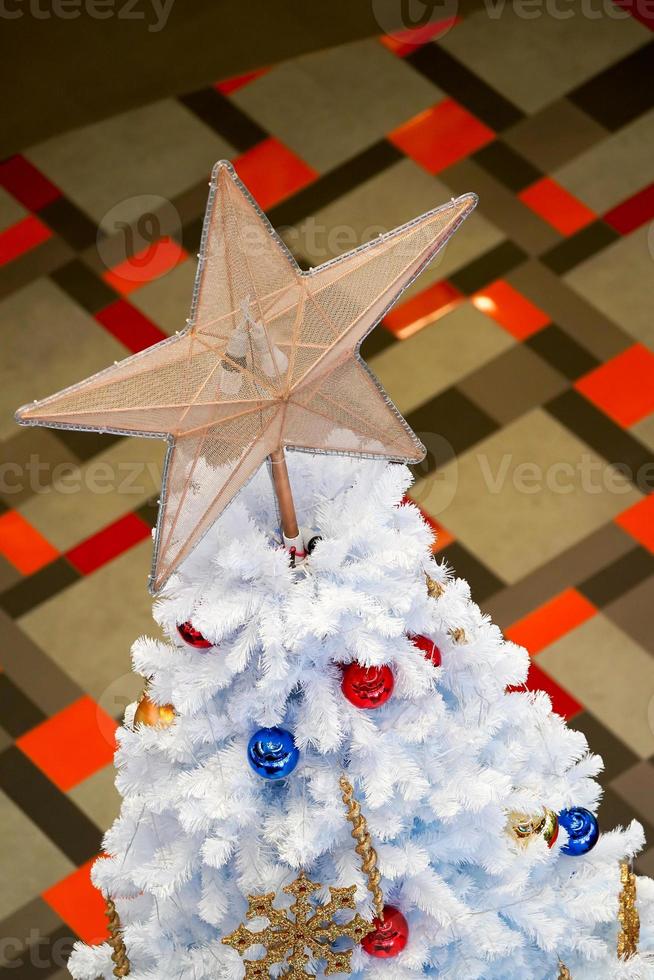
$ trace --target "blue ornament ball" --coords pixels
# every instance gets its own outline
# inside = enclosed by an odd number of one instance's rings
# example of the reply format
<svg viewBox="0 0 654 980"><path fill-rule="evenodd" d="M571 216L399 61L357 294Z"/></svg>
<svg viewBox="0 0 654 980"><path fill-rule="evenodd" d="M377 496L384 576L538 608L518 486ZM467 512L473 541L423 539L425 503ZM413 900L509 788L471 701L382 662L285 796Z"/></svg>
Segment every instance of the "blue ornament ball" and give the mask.
<svg viewBox="0 0 654 980"><path fill-rule="evenodd" d="M259 729L251 738L247 749L248 760L253 770L261 777L268 780L279 780L291 774L297 765L299 758L299 751L296 746L292 734L284 729L274 727Z"/></svg>
<svg viewBox="0 0 654 980"><path fill-rule="evenodd" d="M560 826L566 830L569 836L568 842L561 849L563 853L570 856L579 856L587 853L595 846L599 837L599 825L596 817L587 809L580 807L574 807L560 812L558 817Z"/></svg>

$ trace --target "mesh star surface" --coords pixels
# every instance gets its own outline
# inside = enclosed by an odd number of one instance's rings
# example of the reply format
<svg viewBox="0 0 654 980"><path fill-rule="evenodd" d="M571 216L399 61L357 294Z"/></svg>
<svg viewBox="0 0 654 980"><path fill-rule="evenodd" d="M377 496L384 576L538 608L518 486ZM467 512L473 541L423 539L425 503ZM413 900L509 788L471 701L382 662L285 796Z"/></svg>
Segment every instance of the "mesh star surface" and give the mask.
<svg viewBox="0 0 654 980"><path fill-rule="evenodd" d="M281 447L381 457L406 462L420 461L425 451L358 355L360 343L414 278L428 264L475 205L475 195L465 195L308 273L302 272L227 162L214 167L189 326L181 333L129 358L70 388L20 409L16 417L20 423L169 438L150 588L157 591L272 451Z"/></svg>

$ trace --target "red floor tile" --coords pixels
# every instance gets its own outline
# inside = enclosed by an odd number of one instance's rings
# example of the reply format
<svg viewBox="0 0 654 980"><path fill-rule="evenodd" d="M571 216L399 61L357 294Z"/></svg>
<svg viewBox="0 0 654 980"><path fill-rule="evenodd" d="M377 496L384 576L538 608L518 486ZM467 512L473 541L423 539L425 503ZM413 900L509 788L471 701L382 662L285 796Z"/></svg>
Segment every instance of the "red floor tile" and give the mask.
<svg viewBox="0 0 654 980"><path fill-rule="evenodd" d="M115 522L84 541L66 553L67 560L79 571L83 574L89 574L126 551L151 535L151 528L135 514L128 513Z"/></svg>
<svg viewBox="0 0 654 980"><path fill-rule="evenodd" d="M188 254L176 240L170 237L165 237L152 243L136 254L128 258L103 274L104 280L122 295L127 295L147 283L163 276L189 257Z"/></svg>
<svg viewBox="0 0 654 980"><path fill-rule="evenodd" d="M526 685L527 689L531 691L541 690L548 694L552 702L553 711L569 721L584 710L583 705L534 663L531 662Z"/></svg>
<svg viewBox="0 0 654 980"><path fill-rule="evenodd" d="M448 32L460 21L459 17L454 16L415 28L397 31L391 34L380 37L380 42L391 51L399 57L404 57L425 44L442 36Z"/></svg>
<svg viewBox="0 0 654 980"><path fill-rule="evenodd" d="M445 99L424 111L390 133L388 137L391 142L431 173L435 174L474 152L494 139L495 133L453 99Z"/></svg>
<svg viewBox="0 0 654 980"><path fill-rule="evenodd" d="M17 739L16 745L59 789L66 792L103 767L112 763L115 749L113 736L118 724L98 705L87 695L80 699Z"/></svg>
<svg viewBox="0 0 654 980"><path fill-rule="evenodd" d="M596 614L597 608L573 588L569 588L513 624L505 633L506 638L525 647L533 656Z"/></svg>
<svg viewBox="0 0 654 980"><path fill-rule="evenodd" d="M33 573L55 559L58 555L57 549L17 511L11 510L0 515L0 553L24 575L29 575Z"/></svg>
<svg viewBox="0 0 654 980"><path fill-rule="evenodd" d="M269 71L269 68L265 67L256 70L226 79L216 83L214 87L223 95L227 95L243 87Z"/></svg>
<svg viewBox="0 0 654 980"><path fill-rule="evenodd" d="M575 382L575 388L616 422L624 427L633 425L654 410L654 354L642 344L635 344Z"/></svg>
<svg viewBox="0 0 654 980"><path fill-rule="evenodd" d="M305 187L318 177L318 173L277 139L271 137L263 141L244 153L233 161L236 172L262 208L266 210Z"/></svg>
<svg viewBox="0 0 654 980"><path fill-rule="evenodd" d="M571 235L592 222L596 217L595 213L560 185L549 177L545 177L518 193L519 199L563 235Z"/></svg>
<svg viewBox="0 0 654 980"><path fill-rule="evenodd" d="M3 265L17 258L21 255L52 237L52 231L34 215L30 215L0 233L0 265Z"/></svg>
<svg viewBox="0 0 654 980"><path fill-rule="evenodd" d="M550 323L549 316L504 280L497 280L472 297L473 306L496 321L514 337L519 340L527 338Z"/></svg>
<svg viewBox="0 0 654 980"><path fill-rule="evenodd" d="M447 281L443 280L435 283L413 296L409 299L396 305L384 318L384 326L390 330L399 339L405 339L423 328L448 312L464 298L458 289Z"/></svg>
<svg viewBox="0 0 654 980"><path fill-rule="evenodd" d="M621 234L625 235L630 233L644 224L654 219L654 182L605 214L603 220Z"/></svg>
<svg viewBox="0 0 654 980"><path fill-rule="evenodd" d="M85 942L92 945L104 942L108 937L107 920L105 914L105 903L101 893L91 884L90 873L94 860L85 864L70 875L42 894L42 898L69 927Z"/></svg>
<svg viewBox="0 0 654 980"><path fill-rule="evenodd" d="M32 211L37 211L61 196L61 191L29 161L19 153L0 163L0 185L28 209Z"/></svg>
<svg viewBox="0 0 654 980"><path fill-rule="evenodd" d="M166 338L166 334L134 306L124 299L119 299L95 314L95 319L132 352L136 353Z"/></svg>
<svg viewBox="0 0 654 980"><path fill-rule="evenodd" d="M615 522L647 549L654 552L654 495L649 495L632 506L615 518Z"/></svg>

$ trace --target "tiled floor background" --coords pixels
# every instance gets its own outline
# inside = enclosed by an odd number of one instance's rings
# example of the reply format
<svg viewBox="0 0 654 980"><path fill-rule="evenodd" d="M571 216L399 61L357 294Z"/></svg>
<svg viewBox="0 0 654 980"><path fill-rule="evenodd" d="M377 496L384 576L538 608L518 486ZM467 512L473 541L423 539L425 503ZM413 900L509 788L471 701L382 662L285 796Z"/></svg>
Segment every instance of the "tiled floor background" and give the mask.
<svg viewBox="0 0 654 980"><path fill-rule="evenodd" d="M520 18L509 5L493 17L482 8L447 24L392 38L382 36L328 50L152 104L26 148L0 165L0 315L3 337L0 497L0 827L0 977L65 977L61 959L72 934L94 941L104 930L101 904L88 884L88 867L117 808L111 761L114 720L140 687L129 668L129 644L152 624L146 584L162 443L15 427L12 411L180 328L187 316L209 169L216 158L229 157L303 263L317 263L462 191L477 190L481 205L446 251L367 342L363 353L430 450L412 495L441 528L439 551L471 584L477 601L534 654L529 684L549 690L555 705L604 757L606 796L599 816L605 829L638 815L653 842L639 868L654 873L654 636L649 621L654 592L653 523L654 367L651 283L654 264L652 157L654 149L654 44L646 16L615 7L596 16Z"/></svg>

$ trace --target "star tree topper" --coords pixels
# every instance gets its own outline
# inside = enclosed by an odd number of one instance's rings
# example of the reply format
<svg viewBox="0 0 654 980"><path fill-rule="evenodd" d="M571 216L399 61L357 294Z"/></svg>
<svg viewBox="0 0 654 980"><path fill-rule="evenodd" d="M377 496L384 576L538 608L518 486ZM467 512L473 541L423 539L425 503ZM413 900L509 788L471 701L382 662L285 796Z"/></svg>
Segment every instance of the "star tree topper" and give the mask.
<svg viewBox="0 0 654 980"><path fill-rule="evenodd" d="M413 280L433 258L476 204L475 194L465 195L306 273L302 271L227 162L221 160L213 170L190 317L184 331L118 363L65 390L20 409L16 419L22 424L167 438L169 445L163 479L150 586L155 594L266 458L288 447L416 462L424 457L424 449L358 354L361 342Z"/></svg>
<svg viewBox="0 0 654 980"><path fill-rule="evenodd" d="M316 980L315 975L304 970L310 959L306 952L308 948L315 959L326 961L325 974L350 973L351 950L332 951L330 945L345 936L359 943L374 927L357 913L349 922L342 924L333 920L339 910L356 908L355 896L356 886L340 888L330 887L330 902L314 909L310 899L311 894L319 890L322 886L309 880L302 871L298 878L282 890L296 899L289 909L295 918L288 917L286 912L274 908L275 893L248 897L247 919L266 918L270 924L261 931L255 932L242 925L221 941L243 956L250 947L261 944L265 950L264 958L256 960L245 960L245 980L269 980L271 965L288 962L287 968L279 975L296 980Z"/></svg>

